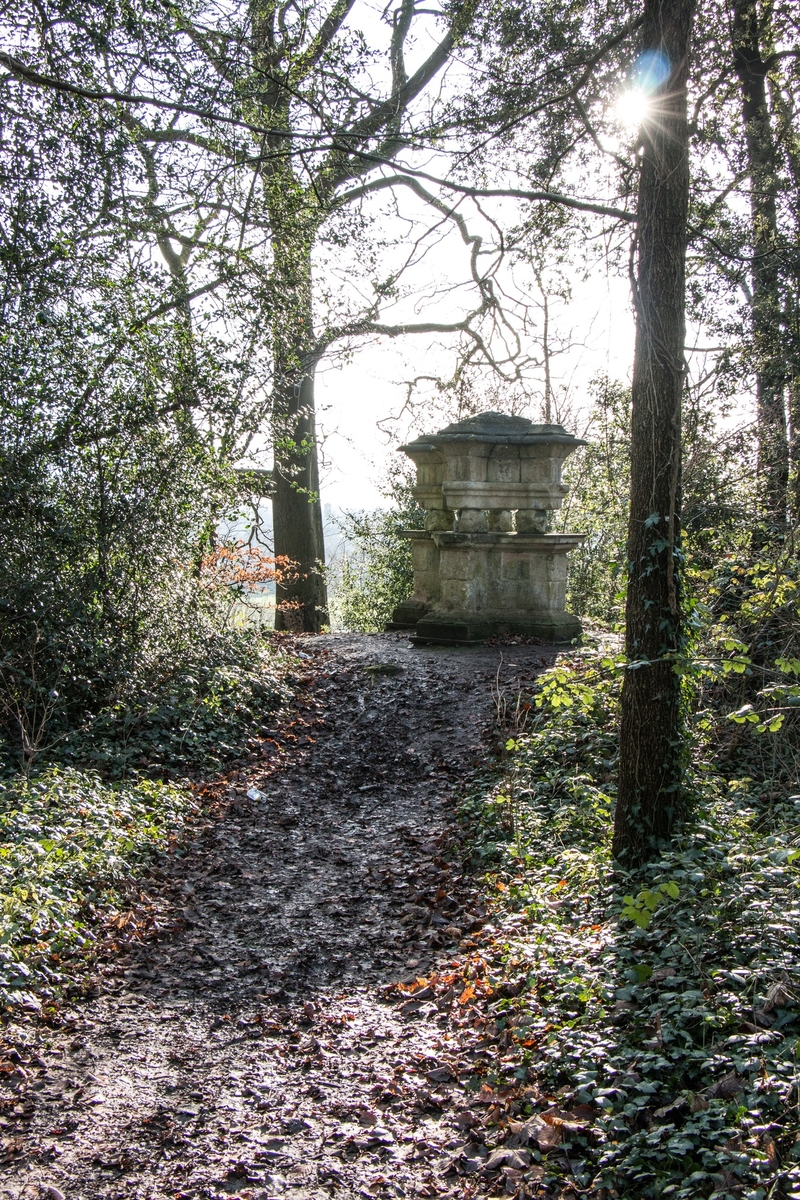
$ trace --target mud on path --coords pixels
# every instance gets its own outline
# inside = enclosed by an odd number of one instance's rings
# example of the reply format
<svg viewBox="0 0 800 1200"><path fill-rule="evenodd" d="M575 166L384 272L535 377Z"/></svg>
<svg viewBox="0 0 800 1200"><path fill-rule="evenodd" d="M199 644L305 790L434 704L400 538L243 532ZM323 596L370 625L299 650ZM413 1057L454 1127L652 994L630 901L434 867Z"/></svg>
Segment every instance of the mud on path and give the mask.
<svg viewBox="0 0 800 1200"><path fill-rule="evenodd" d="M40 1030L1 1090L19 1102L2 1120L5 1161L1 1200L125 1198L298 1198L472 1195L471 1175L445 1171L454 1152L481 1162L479 1144L469 1150L470 1096L461 1085L481 1053L481 1033L454 1027L433 1003L400 1004L388 985L426 972L464 950L485 916L478 894L442 852L462 779L489 751L495 679L511 694L556 657L548 648L414 649L398 635L334 635L300 641L308 672L303 700L278 737L253 746L250 764L231 780L228 813L171 864L161 886L175 916L172 933L107 966L96 998L75 1006L62 1030Z"/></svg>

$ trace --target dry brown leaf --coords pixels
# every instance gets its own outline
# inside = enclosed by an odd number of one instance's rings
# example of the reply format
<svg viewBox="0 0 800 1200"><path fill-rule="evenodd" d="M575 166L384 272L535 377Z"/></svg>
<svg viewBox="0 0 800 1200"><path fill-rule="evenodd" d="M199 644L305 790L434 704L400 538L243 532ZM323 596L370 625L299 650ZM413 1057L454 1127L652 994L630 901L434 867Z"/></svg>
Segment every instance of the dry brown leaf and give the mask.
<svg viewBox="0 0 800 1200"><path fill-rule="evenodd" d="M469 1110L465 1110L458 1113L455 1118L456 1124L464 1128L472 1128L477 1124L477 1120L475 1114Z"/></svg>
<svg viewBox="0 0 800 1200"><path fill-rule="evenodd" d="M744 1089L745 1085L744 1081L739 1077L736 1071L731 1071L713 1086L708 1093L709 1097L714 1098L731 1099Z"/></svg>
<svg viewBox="0 0 800 1200"><path fill-rule="evenodd" d="M544 1125L536 1132L535 1139L536 1143L541 1151L545 1152L558 1146L562 1139L563 1127L560 1125Z"/></svg>

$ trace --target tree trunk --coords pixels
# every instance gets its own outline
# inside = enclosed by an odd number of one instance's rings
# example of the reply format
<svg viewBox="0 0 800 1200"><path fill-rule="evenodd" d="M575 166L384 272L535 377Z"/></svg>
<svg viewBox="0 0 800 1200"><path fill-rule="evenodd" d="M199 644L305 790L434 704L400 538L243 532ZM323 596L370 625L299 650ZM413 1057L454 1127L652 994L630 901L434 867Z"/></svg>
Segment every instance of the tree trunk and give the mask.
<svg viewBox="0 0 800 1200"><path fill-rule="evenodd" d="M788 408L790 477L788 507L790 525L796 529L800 521L800 274L796 265L787 272L785 259L783 266L787 299L784 303L784 328L786 337L785 372ZM783 93L782 81L774 64L769 75L771 107L774 118L776 159L784 155L794 189L792 208L795 215L794 240L800 244L800 226L796 215L800 212L800 133L795 129L794 114Z"/></svg>
<svg viewBox="0 0 800 1200"><path fill-rule="evenodd" d="M770 533L782 532L786 527L789 466L784 392L786 376L781 344L781 307L776 198L778 185L776 152L766 92L767 67L762 58L758 0L735 0L733 25L734 64L741 86L742 109L750 179L752 240L752 322L754 342L758 423L758 453L759 499L762 516Z"/></svg>
<svg viewBox="0 0 800 1200"><path fill-rule="evenodd" d="M796 527L800 524L800 377L794 376L788 386L789 404L791 468L790 485L790 508L792 524Z"/></svg>
<svg viewBox="0 0 800 1200"><path fill-rule="evenodd" d="M685 279L689 177L686 89L694 0L644 0L644 50L666 55L671 67L670 77L652 99L652 111L643 124L637 216L638 257L635 296L637 318L631 413L631 491L628 538L629 577L626 610L626 670L622 688L619 781L613 848L614 856L627 868L642 864L659 844L669 838L682 806L683 739L680 678L675 671L675 657L683 645L680 586L680 544L681 401L684 381Z"/></svg>
<svg viewBox="0 0 800 1200"><path fill-rule="evenodd" d="M276 587L276 629L318 633L327 619L327 595L324 574L325 556L315 424L314 382L317 357L313 348L311 246L291 224L282 230L277 224L274 230L275 264L278 298L273 325L274 363L272 423L275 463L272 499L275 555L290 560L288 566L280 572Z"/></svg>

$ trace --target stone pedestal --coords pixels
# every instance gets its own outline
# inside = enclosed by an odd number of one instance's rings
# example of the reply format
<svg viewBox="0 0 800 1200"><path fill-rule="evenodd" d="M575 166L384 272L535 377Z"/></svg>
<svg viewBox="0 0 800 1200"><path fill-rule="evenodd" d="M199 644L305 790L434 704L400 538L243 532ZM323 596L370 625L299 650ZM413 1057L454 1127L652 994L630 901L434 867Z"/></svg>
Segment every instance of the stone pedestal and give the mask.
<svg viewBox="0 0 800 1200"><path fill-rule="evenodd" d="M522 418L489 412L457 423L402 447L417 464L416 500L427 510L425 529L404 531L412 543L415 587L412 597L397 608L387 628L407 630L420 643L474 643L496 635L515 634L556 642L572 640L582 632L577 618L565 612L566 554L582 542L584 535L546 533L550 512L560 507L567 490L561 482L561 467L566 456L582 442L557 426L537 426Z"/></svg>

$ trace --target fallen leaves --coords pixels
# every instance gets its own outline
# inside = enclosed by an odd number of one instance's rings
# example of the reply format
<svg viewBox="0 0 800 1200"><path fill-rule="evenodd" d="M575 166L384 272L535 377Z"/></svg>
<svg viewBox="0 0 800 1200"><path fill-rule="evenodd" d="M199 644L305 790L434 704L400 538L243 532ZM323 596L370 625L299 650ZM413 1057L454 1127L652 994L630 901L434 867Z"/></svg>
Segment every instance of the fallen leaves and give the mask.
<svg viewBox="0 0 800 1200"><path fill-rule="evenodd" d="M0 1140L0 1164L7 1164L15 1160L18 1156L22 1155L25 1149L25 1142L23 1138L19 1137L5 1137Z"/></svg>
<svg viewBox="0 0 800 1200"><path fill-rule="evenodd" d="M458 1156L456 1173L484 1191L536 1178L538 1145L506 1146L520 1086L495 1072L497 1032L481 1012L510 986L490 978L477 952L437 968L441 954L454 955L454 942L484 926L486 911L456 859L450 859L443 801L476 754L497 663L487 665L482 686L474 665L481 657L444 664L436 654L411 656L398 673L363 670L380 655L354 638L354 651L312 654L303 686L283 725L252 750L250 759L204 790L215 816L198 821L195 843L167 863L167 882L148 881L150 901L163 915L167 899L175 905L171 933L141 943L142 919L129 903L108 928L126 957L111 957L100 996L72 1016L73 1029L54 1036L63 1055L44 1073L26 1052L19 1064L41 1088L31 1109L35 1138L21 1140L30 1152L42 1132L58 1138L58 1164L86 1195L100 1194L118 1173L134 1197L158 1169L158 1188L168 1195L258 1196L296 1187L299 1195L333 1187L354 1195L380 1195L400 1181L407 1196L448 1196L453 1186L440 1169ZM35 1179L35 1163L8 1143L19 1180ZM393 655L395 642L376 640L379 653ZM100 1127L104 1144L87 1151ZM486 1165L501 1150L499 1169Z"/></svg>

